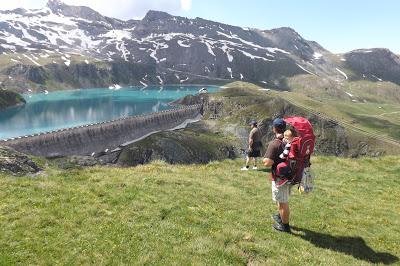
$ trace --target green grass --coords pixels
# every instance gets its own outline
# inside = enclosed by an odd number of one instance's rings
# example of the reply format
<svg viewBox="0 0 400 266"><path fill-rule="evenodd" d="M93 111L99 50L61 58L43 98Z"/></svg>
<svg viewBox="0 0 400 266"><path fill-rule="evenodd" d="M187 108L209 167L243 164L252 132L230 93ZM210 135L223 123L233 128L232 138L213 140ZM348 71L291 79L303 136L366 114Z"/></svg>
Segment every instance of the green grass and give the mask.
<svg viewBox="0 0 400 266"><path fill-rule="evenodd" d="M270 90L266 91L257 85L241 82L227 84L228 88L210 96L211 102L216 102L223 106L220 116L215 120L214 127L220 130L227 130L233 132L232 128L238 130L245 128L250 118L259 121L273 122L268 120L283 114L290 114L308 117L312 114L318 118L314 123L314 129L317 136L329 141L340 138L340 132L325 126L322 121L336 120L339 126L345 128L347 147L346 156L351 156L359 154L361 145L368 145L371 154L377 152L389 155L399 155L398 149L400 137L399 133L400 120L396 116L400 110L399 106L393 104L357 103L328 99L318 100L296 92ZM210 106L211 114L214 107ZM208 113L205 118L209 118Z"/></svg>
<svg viewBox="0 0 400 266"><path fill-rule="evenodd" d="M316 175L315 190L311 195L300 195L295 191L291 199L292 226L302 229L291 235L276 232L271 228L272 222L269 216L276 210L271 200L269 174L263 170L244 172L238 171L242 164L242 160L215 162L205 165L170 165L160 162L134 168L99 167L64 171L51 166L37 177L12 177L0 173L0 264L5 265L103 264L208 265L365 265L372 263L397 263L400 255L400 218L398 198L400 157L389 157L377 159L341 159L330 157L319 157L313 160L313 168Z"/></svg>
<svg viewBox="0 0 400 266"><path fill-rule="evenodd" d="M326 116L345 123L352 124L358 128L365 131L390 137L400 141L400 136L398 133L400 126L400 86L396 84L388 82L354 81L338 82L309 75L301 75L288 79L288 83L291 91L282 96L301 107L309 108ZM354 96L352 98L346 92Z"/></svg>
<svg viewBox="0 0 400 266"><path fill-rule="evenodd" d="M301 94L294 92L288 92L284 95L281 95L281 97L294 103L299 107L303 107L307 110L311 110L320 114L360 129L373 134L390 137L398 141L400 138L398 131L400 126L400 122L399 118L400 108L399 104L379 103L357 103L335 100L326 100L322 101L313 99Z"/></svg>

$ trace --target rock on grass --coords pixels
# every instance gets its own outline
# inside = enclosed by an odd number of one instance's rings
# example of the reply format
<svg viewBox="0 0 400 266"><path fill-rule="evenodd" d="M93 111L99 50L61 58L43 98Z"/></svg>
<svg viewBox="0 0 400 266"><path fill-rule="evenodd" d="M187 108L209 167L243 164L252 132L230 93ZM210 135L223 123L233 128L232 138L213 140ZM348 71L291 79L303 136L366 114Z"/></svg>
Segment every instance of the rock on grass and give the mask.
<svg viewBox="0 0 400 266"><path fill-rule="evenodd" d="M8 147L0 146L0 171L15 175L23 175L31 173L36 173L41 170L36 163L27 156Z"/></svg>

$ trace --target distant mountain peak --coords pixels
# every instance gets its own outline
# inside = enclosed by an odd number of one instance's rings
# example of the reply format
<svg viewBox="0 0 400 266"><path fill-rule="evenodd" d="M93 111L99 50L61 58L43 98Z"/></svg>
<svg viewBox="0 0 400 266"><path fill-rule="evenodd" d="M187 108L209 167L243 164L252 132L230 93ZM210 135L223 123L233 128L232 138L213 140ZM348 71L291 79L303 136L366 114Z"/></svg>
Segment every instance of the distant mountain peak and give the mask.
<svg viewBox="0 0 400 266"><path fill-rule="evenodd" d="M48 0L47 4L46 6L52 10L66 5L65 3L59 0Z"/></svg>
<svg viewBox="0 0 400 266"><path fill-rule="evenodd" d="M57 14L61 14L65 16L73 17L77 17L85 19L92 21L105 21L105 19L101 14L94 10L88 7L84 6L76 6L68 5L63 2L59 0L50 0L47 2L47 6L53 13Z"/></svg>
<svg viewBox="0 0 400 266"><path fill-rule="evenodd" d="M173 17L173 16L167 13L162 11L150 10L149 10L143 19L143 21L154 21L163 19L167 19Z"/></svg>
<svg viewBox="0 0 400 266"><path fill-rule="evenodd" d="M278 27L280 28L276 28L269 30L264 31L264 32L268 32L273 34L289 36L287 37L292 38L302 38L300 34L292 28L288 27Z"/></svg>

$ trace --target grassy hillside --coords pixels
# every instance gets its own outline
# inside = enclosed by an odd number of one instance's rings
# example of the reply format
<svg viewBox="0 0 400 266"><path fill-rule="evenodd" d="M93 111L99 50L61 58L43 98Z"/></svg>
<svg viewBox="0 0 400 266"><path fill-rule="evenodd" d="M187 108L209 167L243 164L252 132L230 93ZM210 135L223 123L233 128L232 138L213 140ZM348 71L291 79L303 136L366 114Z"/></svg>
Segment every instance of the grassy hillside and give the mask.
<svg viewBox="0 0 400 266"><path fill-rule="evenodd" d="M25 103L25 101L23 97L17 93L2 89L0 89L0 110L5 108Z"/></svg>
<svg viewBox="0 0 400 266"><path fill-rule="evenodd" d="M308 75L304 75L289 79L288 83L291 91L285 93L283 97L300 106L313 111L342 122L352 127L380 136L384 136L399 141L400 139L400 86L393 83L387 82L355 81L341 83Z"/></svg>
<svg viewBox="0 0 400 266"><path fill-rule="evenodd" d="M314 160L313 168L316 175L315 192L309 195L299 195L295 190L292 199L292 225L296 229L292 235L275 232L272 228L270 216L276 210L270 199L270 183L266 170L243 172L238 170L242 165L242 160L217 162L204 165L174 166L159 162L134 168L99 167L64 171L50 166L41 174L35 177L12 177L0 173L0 265L23 264L43 265L66 264L119 264L185 265L189 264L204 265L364 265L376 263L398 263L400 255L400 218L398 198L400 162L400 157L389 157L377 159L339 159L331 157L319 157Z"/></svg>
<svg viewBox="0 0 400 266"><path fill-rule="evenodd" d="M219 114L216 119L212 119L217 129L240 136L243 140L243 146L247 142L248 130L247 122L253 119L263 122L261 128L271 124L274 117L285 115L299 115L308 117L313 124L315 133L317 137L317 152L324 155L351 156L377 156L374 154L399 155L400 141L396 138L398 132L396 124L374 124L370 116L373 112L368 113L368 105L358 104L351 102L347 103L341 100L331 100L340 107L320 101L296 92L286 92L270 90L251 84L242 82L235 82L227 85L227 88L216 94L210 95L210 102L209 111L206 115L206 119L213 118L215 111ZM356 111L368 114L365 120L349 117L357 112L349 108L361 108ZM263 128L265 133L271 132L270 128ZM351 110L349 114L344 117L345 110ZM381 109L375 104L377 111ZM390 105L382 104L383 108Z"/></svg>

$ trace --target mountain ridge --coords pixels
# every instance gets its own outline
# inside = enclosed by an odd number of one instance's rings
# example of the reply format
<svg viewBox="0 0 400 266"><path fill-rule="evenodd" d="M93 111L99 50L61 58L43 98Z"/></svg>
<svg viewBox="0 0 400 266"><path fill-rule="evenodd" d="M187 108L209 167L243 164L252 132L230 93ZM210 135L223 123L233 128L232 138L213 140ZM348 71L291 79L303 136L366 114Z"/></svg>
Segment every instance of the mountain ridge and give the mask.
<svg viewBox="0 0 400 266"><path fill-rule="evenodd" d="M268 30L238 27L200 18L193 19L172 15L165 12L150 10L142 20L123 20L107 17L88 7L67 5L60 0L50 0L44 8L35 10L17 9L9 11L0 11L0 77L2 83L12 90L26 93L26 87L32 87L34 91L54 88L81 88L97 86L108 86L114 84L144 86L150 85L208 83L223 80L240 80L287 91L287 78L303 74L316 76L329 79L339 83L354 80L389 81L400 84L400 80L396 78L400 72L400 60L393 52L383 53L373 50L377 57L384 57L381 65L377 66L357 52L351 52L343 54L333 54L315 41L306 40L292 28L284 27ZM133 68L143 69L133 74ZM61 79L64 75L70 76L69 80ZM120 78L129 72L129 78ZM385 62L391 63L386 67Z"/></svg>

